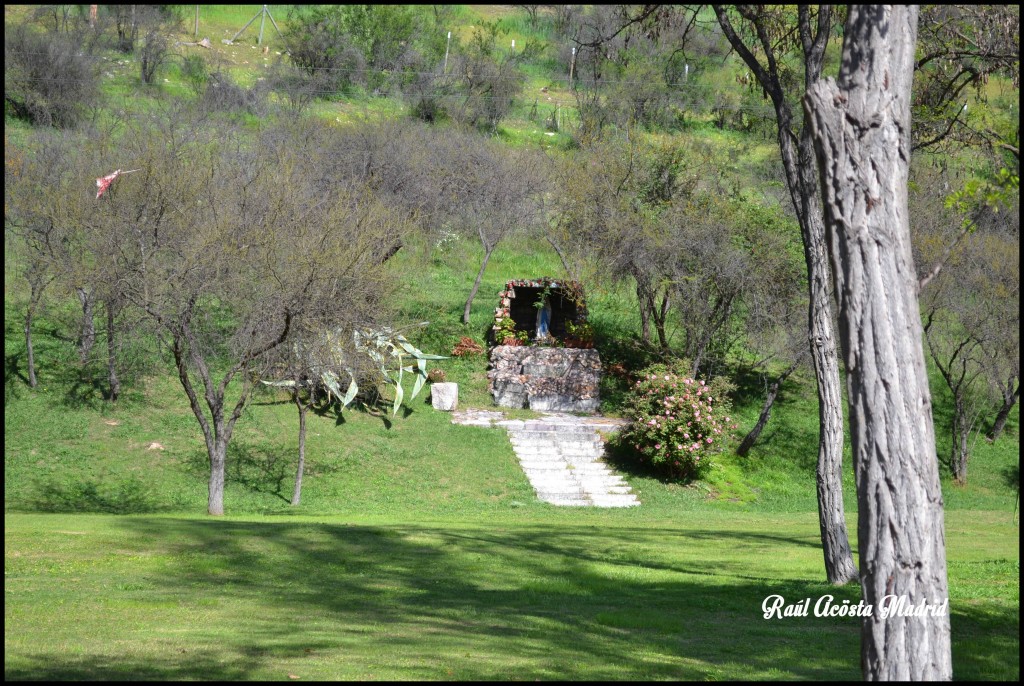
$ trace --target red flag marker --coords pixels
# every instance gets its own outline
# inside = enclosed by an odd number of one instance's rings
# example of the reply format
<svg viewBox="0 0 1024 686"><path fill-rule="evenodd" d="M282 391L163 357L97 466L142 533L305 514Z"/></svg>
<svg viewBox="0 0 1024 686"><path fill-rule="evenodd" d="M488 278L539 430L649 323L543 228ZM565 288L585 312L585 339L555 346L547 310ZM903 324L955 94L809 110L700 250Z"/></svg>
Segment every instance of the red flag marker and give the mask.
<svg viewBox="0 0 1024 686"><path fill-rule="evenodd" d="M120 175L140 171L139 169L124 171L119 169L108 175L96 179L96 183L98 188L96 199L98 199L105 193L116 178Z"/></svg>

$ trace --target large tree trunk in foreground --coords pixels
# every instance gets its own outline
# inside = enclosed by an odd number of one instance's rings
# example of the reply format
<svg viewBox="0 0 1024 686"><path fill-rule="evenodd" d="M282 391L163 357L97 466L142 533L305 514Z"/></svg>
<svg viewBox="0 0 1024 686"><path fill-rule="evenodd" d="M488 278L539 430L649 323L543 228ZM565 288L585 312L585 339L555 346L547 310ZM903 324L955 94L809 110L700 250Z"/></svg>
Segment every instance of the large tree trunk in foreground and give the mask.
<svg viewBox="0 0 1024 686"><path fill-rule="evenodd" d="M810 86L804 106L814 134L826 211L826 223L840 312L840 328L848 376L848 394L859 511L860 568L864 602L875 610L862 623L862 670L867 680L949 680L952 676L948 604L943 505L936 458L930 395L922 345L922 327L917 299L917 280L910 249L907 196L907 181L910 152L910 94L916 35L917 6L850 6L838 85L830 79ZM928 604L938 616L881 616L893 597L905 599L907 605Z"/></svg>
<svg viewBox="0 0 1024 686"><path fill-rule="evenodd" d="M813 144L809 131L805 125L797 139L792 112L786 98L769 34L771 30L758 15L756 6L736 6L741 15L758 29L761 50L767 59L767 66L763 66L735 31L722 5L713 9L727 38L771 98L775 109L780 150L788 188L800 228L808 275L809 303L808 316L809 346L817 384L819 407L819 446L816 472L821 538L827 579L833 584L843 584L855 579L857 575L848 538L842 495L842 453L844 436L838 358L833 330L827 249L818 192ZM819 80L828 39L831 34L831 6L819 6L817 26L812 28L808 6L799 7L799 32L803 49L806 86Z"/></svg>

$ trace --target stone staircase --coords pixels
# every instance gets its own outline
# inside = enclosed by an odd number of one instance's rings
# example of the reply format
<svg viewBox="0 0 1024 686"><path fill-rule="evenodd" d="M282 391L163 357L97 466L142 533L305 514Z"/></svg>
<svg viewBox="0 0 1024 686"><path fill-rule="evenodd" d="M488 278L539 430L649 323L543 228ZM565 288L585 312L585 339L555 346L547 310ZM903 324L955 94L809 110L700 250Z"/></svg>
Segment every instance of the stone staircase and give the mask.
<svg viewBox="0 0 1024 686"><path fill-rule="evenodd" d="M626 507L640 505L628 485L603 462L604 447L598 430L616 430L622 423L599 417L584 417L555 413L546 414L539 420L503 420L500 413L456 412L452 422L473 425L501 426L507 430L519 462L540 500L556 505L567 506Z"/></svg>

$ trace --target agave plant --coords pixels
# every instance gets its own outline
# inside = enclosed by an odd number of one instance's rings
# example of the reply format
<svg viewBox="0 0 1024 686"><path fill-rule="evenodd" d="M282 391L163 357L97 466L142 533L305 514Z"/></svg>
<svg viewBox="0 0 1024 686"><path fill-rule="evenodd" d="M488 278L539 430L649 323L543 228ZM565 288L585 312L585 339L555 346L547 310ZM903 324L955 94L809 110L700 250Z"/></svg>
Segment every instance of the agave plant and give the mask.
<svg viewBox="0 0 1024 686"><path fill-rule="evenodd" d="M382 327L378 329L357 329L352 333L355 350L370 359L379 369L384 380L396 388L392 412L393 416L397 414L405 395L402 383L404 373L408 372L417 376L409 400L416 397L427 379L427 361L447 359L447 356L426 354L414 346L397 330L390 327ZM343 408L348 406L358 393L358 383L349 357L350 353L342 343L344 331L338 329L324 332L318 341L313 344L300 341L295 343L294 349L297 359L304 361L306 368L310 370L309 381L303 382L292 379L262 382L270 386L292 388L300 385L321 383L329 396L336 398ZM349 377L349 385L343 394L341 388L342 372ZM430 322L421 322L411 326L426 327Z"/></svg>

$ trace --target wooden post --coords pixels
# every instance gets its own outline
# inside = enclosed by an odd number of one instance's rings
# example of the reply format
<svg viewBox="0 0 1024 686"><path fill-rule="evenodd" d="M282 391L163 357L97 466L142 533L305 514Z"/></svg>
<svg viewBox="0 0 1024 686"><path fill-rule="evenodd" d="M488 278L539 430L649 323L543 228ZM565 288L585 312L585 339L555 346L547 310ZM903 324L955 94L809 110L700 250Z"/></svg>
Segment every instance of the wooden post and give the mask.
<svg viewBox="0 0 1024 686"><path fill-rule="evenodd" d="M446 75L447 71L447 65L449 52L451 35L451 31L448 31L447 36L446 52L445 54L443 71Z"/></svg>
<svg viewBox="0 0 1024 686"><path fill-rule="evenodd" d="M200 6L196 4L195 11L195 18L194 27L195 39L198 40L199 30L199 18Z"/></svg>

